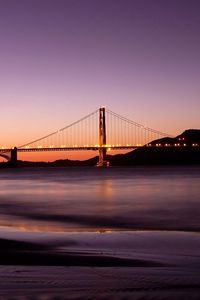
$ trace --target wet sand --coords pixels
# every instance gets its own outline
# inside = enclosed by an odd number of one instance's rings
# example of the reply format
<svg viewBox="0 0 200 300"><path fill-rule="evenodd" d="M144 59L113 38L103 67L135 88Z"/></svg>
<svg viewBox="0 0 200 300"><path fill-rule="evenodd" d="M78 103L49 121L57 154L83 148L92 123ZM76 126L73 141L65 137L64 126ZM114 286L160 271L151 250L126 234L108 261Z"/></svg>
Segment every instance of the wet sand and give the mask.
<svg viewBox="0 0 200 300"><path fill-rule="evenodd" d="M195 299L199 299L200 291L200 240L199 233L156 231L101 232L69 233L46 233L14 232L2 228L0 232L0 299L93 299Z"/></svg>

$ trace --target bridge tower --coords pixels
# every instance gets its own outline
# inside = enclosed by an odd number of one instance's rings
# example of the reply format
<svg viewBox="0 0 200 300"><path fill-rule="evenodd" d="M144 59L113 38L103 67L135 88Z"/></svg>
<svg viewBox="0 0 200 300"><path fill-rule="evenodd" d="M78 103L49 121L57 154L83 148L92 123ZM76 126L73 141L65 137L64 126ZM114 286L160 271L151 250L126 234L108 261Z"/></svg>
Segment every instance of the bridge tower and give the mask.
<svg viewBox="0 0 200 300"><path fill-rule="evenodd" d="M10 161L12 165L16 165L17 163L17 147L13 147L15 148L11 149L11 154Z"/></svg>
<svg viewBox="0 0 200 300"><path fill-rule="evenodd" d="M105 109L104 107L99 109L99 159L98 166L100 167L109 165L108 164L106 160L105 161L106 155L106 147L105 149L106 143L106 128L105 113Z"/></svg>

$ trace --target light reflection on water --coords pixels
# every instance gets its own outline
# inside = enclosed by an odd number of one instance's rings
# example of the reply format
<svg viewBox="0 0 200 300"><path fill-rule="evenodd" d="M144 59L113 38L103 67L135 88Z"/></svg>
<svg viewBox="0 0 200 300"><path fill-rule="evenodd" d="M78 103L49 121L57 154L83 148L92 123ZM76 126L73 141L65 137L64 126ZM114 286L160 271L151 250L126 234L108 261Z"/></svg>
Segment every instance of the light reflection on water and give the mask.
<svg viewBox="0 0 200 300"><path fill-rule="evenodd" d="M0 212L1 216L0 226L9 226L31 231L53 231L118 230L152 229L173 230L186 230L199 231L200 195L200 167L158 167L154 168L138 167L136 168L110 168L106 169L90 168L71 168L67 169L61 168L9 169L2 169L0 173Z"/></svg>

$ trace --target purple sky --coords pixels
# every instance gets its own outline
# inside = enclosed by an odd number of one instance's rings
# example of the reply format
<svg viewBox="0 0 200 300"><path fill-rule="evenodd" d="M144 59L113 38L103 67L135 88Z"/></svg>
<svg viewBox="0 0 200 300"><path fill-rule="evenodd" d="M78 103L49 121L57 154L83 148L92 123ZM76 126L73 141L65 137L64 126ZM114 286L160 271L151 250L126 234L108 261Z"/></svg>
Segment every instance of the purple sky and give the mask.
<svg viewBox="0 0 200 300"><path fill-rule="evenodd" d="M1 134L0 145L17 146L49 133L62 127L93 111L102 105L137 122L162 131L177 134L187 128L200 128L200 13L200 0L194 0L13 0L0 0L0 92L1 116L0 120Z"/></svg>

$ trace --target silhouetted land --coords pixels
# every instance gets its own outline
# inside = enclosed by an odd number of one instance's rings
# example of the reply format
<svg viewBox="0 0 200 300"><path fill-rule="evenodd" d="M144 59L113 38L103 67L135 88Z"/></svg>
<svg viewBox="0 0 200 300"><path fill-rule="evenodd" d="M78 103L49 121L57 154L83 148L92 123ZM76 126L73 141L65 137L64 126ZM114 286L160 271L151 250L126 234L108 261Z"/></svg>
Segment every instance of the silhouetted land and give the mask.
<svg viewBox="0 0 200 300"><path fill-rule="evenodd" d="M196 129L188 129L181 134L176 137L172 138L168 137L152 141L149 145L137 149L125 154L107 155L107 159L110 163L111 166L122 166L145 165L191 165L200 164L200 130ZM98 160L98 155L90 159L82 161L76 160L70 160L66 159L62 160L57 160L53 162L38 162L18 161L18 167L57 167L80 166L93 166L97 164ZM9 163L1 163L1 166L10 166Z"/></svg>
<svg viewBox="0 0 200 300"><path fill-rule="evenodd" d="M123 155L116 155L110 158L109 159L112 165L179 165L196 164L200 164L200 130L190 129L185 131L181 134L174 138L170 138L168 137L153 141L149 145L135 150Z"/></svg>

